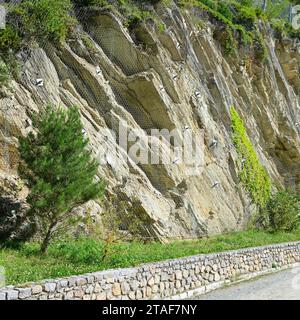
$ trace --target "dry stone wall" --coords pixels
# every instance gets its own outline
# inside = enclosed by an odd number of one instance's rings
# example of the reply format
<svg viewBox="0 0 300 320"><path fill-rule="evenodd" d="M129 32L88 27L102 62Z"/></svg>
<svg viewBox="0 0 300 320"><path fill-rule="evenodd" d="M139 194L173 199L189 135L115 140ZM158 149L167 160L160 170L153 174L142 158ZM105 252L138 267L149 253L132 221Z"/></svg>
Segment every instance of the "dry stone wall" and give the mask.
<svg viewBox="0 0 300 320"><path fill-rule="evenodd" d="M239 250L205 255L200 255L154 263L146 264L133 268L114 270L109 270L78 276L73 276L61 279L51 280L45 280L39 283L34 283L18 287L11 286L0 289L0 300L115 300L119 300L183 298L187 298L194 294L200 294L217 288L228 282L247 276L252 276L295 265L300 261L300 242L294 242Z"/></svg>

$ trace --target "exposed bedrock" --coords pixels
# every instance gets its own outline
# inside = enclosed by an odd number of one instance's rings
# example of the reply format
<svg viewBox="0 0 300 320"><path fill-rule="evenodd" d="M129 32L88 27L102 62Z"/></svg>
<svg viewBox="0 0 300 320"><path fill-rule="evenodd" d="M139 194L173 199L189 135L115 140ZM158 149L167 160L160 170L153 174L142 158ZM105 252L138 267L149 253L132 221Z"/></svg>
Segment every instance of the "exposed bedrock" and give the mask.
<svg viewBox="0 0 300 320"><path fill-rule="evenodd" d="M268 40L268 60L263 66L255 62L250 66L241 58L231 58L223 55L219 45L213 38L214 25L208 22L200 29L197 23L197 12L180 11L175 8L158 11L167 28L158 32L154 25L147 24L130 31L123 27L119 17L109 13L93 12L78 28L78 32L61 49L49 44L31 49L30 54L17 57L24 62L19 78L12 81L11 88L0 101L0 189L16 201L23 201L26 196L26 190L19 189L17 169L19 158L17 147L19 136L27 134L32 128L31 115L48 104L67 106L76 105L80 108L84 125L94 153L105 158L99 170L99 177L106 179L108 193L126 201L138 203L138 210L149 218L145 236L160 238L189 238L242 229L255 209L248 195L238 180L237 154L231 140L229 107L233 104L245 122L249 136L261 160L275 183L300 189L300 122L299 93L300 47L298 42L286 40L279 43L270 33ZM140 130L139 144L148 145L151 129L177 130L181 140L187 127L195 137L204 129L203 149L204 161L200 170L192 174L187 165L174 162L163 164L138 163L114 139L112 132L119 136L119 125L121 121L129 130ZM168 142L163 139L155 139L155 145L163 150L168 150ZM100 207L95 201L86 205L97 213ZM36 86L37 78L44 79L44 86ZM210 147L213 140L219 141L215 147ZM118 155L117 160L114 154L116 150Z"/></svg>

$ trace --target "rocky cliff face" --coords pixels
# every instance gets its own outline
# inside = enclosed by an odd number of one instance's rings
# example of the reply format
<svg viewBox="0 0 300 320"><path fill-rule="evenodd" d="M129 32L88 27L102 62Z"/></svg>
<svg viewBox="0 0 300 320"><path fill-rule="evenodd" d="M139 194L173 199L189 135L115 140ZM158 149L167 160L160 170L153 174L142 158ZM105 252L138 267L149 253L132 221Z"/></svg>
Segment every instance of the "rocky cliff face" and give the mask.
<svg viewBox="0 0 300 320"><path fill-rule="evenodd" d="M263 65L241 57L226 57L213 35L217 28L200 9L179 10L176 6L168 9L158 6L157 13L166 26L165 31L158 31L154 25L147 23L130 31L124 27L120 17L109 12L87 11L82 22L72 37L60 49L48 43L19 54L18 58L22 65L20 77L13 80L0 101L0 194L21 202L26 196L26 191L17 174L19 158L17 150L18 136L27 134L32 128L31 116L47 104L66 106L76 105L80 108L86 132L96 155L102 154L106 161L100 167L99 176L107 180L108 196L124 200L135 207L141 216L148 217L144 235L158 238L173 237L190 238L203 235L242 229L255 209L238 179L237 154L231 140L229 107L233 104L245 122L248 134L263 164L275 183L293 186L299 189L300 179L300 114L299 102L300 84L300 46L298 42L287 39L280 41L274 39L271 30L266 30L269 57ZM151 128L184 131L190 129L194 136L204 129L204 161L200 174L191 174L186 165L177 163L153 165L137 163L102 129L107 128L118 133L120 121L126 122L128 129L143 129L140 144L146 141ZM101 205L90 201L82 211L89 209L96 214L101 211ZM118 162L111 155L113 150L117 150L119 155ZM164 147L165 142L157 140L157 145Z"/></svg>

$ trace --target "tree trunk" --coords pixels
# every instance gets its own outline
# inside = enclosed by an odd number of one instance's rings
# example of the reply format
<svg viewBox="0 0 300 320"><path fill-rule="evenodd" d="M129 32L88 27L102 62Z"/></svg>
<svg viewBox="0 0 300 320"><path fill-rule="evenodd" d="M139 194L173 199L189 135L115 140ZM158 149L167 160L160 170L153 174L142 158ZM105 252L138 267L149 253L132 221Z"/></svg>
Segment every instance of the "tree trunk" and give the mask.
<svg viewBox="0 0 300 320"><path fill-rule="evenodd" d="M106 240L105 239L105 244L103 254L101 260L101 262L104 262L109 254L111 244L114 242L114 236L112 231L108 236Z"/></svg>
<svg viewBox="0 0 300 320"><path fill-rule="evenodd" d="M42 243L41 248L41 253L44 254L46 253L49 246L52 235L52 232L56 224L56 222L54 223L52 223L49 227L45 237Z"/></svg>

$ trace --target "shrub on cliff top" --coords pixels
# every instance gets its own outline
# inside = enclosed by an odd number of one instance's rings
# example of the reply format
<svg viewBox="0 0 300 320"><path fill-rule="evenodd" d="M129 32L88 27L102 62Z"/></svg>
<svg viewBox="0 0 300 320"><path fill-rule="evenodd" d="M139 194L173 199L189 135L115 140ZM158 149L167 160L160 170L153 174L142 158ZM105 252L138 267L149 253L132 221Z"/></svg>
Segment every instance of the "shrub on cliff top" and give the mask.
<svg viewBox="0 0 300 320"><path fill-rule="evenodd" d="M49 40L58 43L65 40L66 37L75 20L71 17L70 13L72 9L71 0L26 0L19 3L6 5L7 10L6 23L6 28L0 30L0 57L6 64L11 73L17 72L15 54L23 47L29 45L31 40L34 39L43 42Z"/></svg>
<svg viewBox="0 0 300 320"><path fill-rule="evenodd" d="M246 29L246 30L251 31L255 28L255 24L257 20L257 13L255 9L256 8L251 7L241 6L236 6L237 12L237 13L233 18L234 23L243 25Z"/></svg>
<svg viewBox="0 0 300 320"><path fill-rule="evenodd" d="M66 37L68 32L74 21L70 14L72 8L72 4L70 0L27 0L14 6L9 13L10 19L19 32L22 34L24 38L29 36L45 40L63 41Z"/></svg>
<svg viewBox="0 0 300 320"><path fill-rule="evenodd" d="M17 51L21 46L21 38L17 30L11 26L8 25L5 29L0 29L0 53L4 54L5 53L6 53L10 50Z"/></svg>
<svg viewBox="0 0 300 320"><path fill-rule="evenodd" d="M8 50L15 52L19 50L22 46L26 45L31 38L34 38L43 41L47 40L62 41L66 38L67 34L74 23L74 20L70 14L72 7L70 0L27 0L17 4L8 6L7 11L7 24L6 28L0 31L0 54L3 56Z"/></svg>

